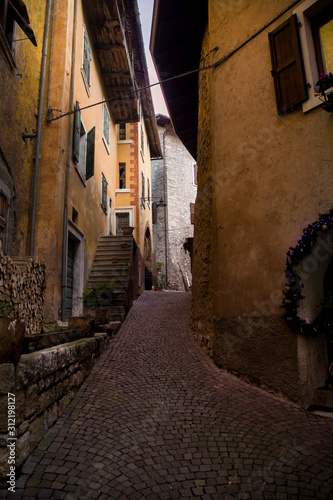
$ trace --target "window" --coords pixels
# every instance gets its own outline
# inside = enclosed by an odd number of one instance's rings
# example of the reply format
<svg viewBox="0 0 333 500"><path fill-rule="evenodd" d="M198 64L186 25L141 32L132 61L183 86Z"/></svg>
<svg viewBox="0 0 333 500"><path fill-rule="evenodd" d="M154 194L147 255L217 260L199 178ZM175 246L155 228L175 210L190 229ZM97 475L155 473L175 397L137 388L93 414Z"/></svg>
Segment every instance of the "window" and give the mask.
<svg viewBox="0 0 333 500"><path fill-rule="evenodd" d="M148 178L147 179L147 196L148 206L150 209L150 182Z"/></svg>
<svg viewBox="0 0 333 500"><path fill-rule="evenodd" d="M88 95L90 96L90 89L89 91L90 83L90 74L91 54L91 50L88 37L87 31L85 27L84 26L83 33L83 51L82 70L82 74Z"/></svg>
<svg viewBox="0 0 333 500"><path fill-rule="evenodd" d="M95 138L95 127L90 130L87 134L84 124L81 118L81 114L78 101L76 103L75 107L74 120L73 154L73 158L76 163L76 169L83 181L87 180L94 175Z"/></svg>
<svg viewBox="0 0 333 500"><path fill-rule="evenodd" d="M126 124L124 123L120 123L119 126L119 141L126 140Z"/></svg>
<svg viewBox="0 0 333 500"><path fill-rule="evenodd" d="M197 163L194 163L193 166L193 184L197 186L198 185L197 178L197 172L198 170Z"/></svg>
<svg viewBox="0 0 333 500"><path fill-rule="evenodd" d="M303 113L323 104L319 97L316 93L318 89L316 85L322 72L326 74L333 71L332 49L333 43L333 0L306 0L294 9L293 16L271 33L269 37L271 52L272 65L278 112L283 113L302 103Z"/></svg>
<svg viewBox="0 0 333 500"><path fill-rule="evenodd" d="M7 247L6 249L7 237L7 230L8 208L8 200L4 193L0 190L0 250L2 250L4 254L5 252L6 254Z"/></svg>
<svg viewBox="0 0 333 500"><path fill-rule="evenodd" d="M195 209L195 205L194 203L190 203L190 216L191 224L194 224Z"/></svg>
<svg viewBox="0 0 333 500"><path fill-rule="evenodd" d="M87 146L86 167L86 178L87 180L94 175L94 168L95 146L95 127L94 127L88 132L87 137Z"/></svg>
<svg viewBox="0 0 333 500"><path fill-rule="evenodd" d="M141 198L141 205L144 209L145 207L145 177L142 171L141 176L141 193L142 191Z"/></svg>
<svg viewBox="0 0 333 500"><path fill-rule="evenodd" d="M22 0L0 0L0 23L4 35L10 48L13 49L13 43L15 38L16 26L16 22L26 35L35 46L38 46L32 28L30 27L30 23L28 13L25 5Z"/></svg>
<svg viewBox="0 0 333 500"><path fill-rule="evenodd" d="M102 174L102 204L101 202L102 207L105 212L107 211L107 189L108 183L103 173Z"/></svg>
<svg viewBox="0 0 333 500"><path fill-rule="evenodd" d="M104 142L107 148L108 153L110 153L109 149L110 139L109 141L110 125L110 117L108 109L106 104L104 102L103 109L103 136Z"/></svg>
<svg viewBox="0 0 333 500"><path fill-rule="evenodd" d="M293 15L279 27L269 34L272 66L272 75L274 79L277 106L279 114L287 111L298 105L307 99L308 95L303 64L303 60L299 38L297 16Z"/></svg>
<svg viewBox="0 0 333 500"><path fill-rule="evenodd" d="M142 123L141 125L141 151L143 157L144 155L144 131Z"/></svg>
<svg viewBox="0 0 333 500"><path fill-rule="evenodd" d="M328 74L329 72L333 72L333 49L332 51L333 43L333 4L328 6L317 14L310 18L311 22L317 67L319 75L321 73Z"/></svg>
<svg viewBox="0 0 333 500"><path fill-rule="evenodd" d="M119 163L119 189L126 189L126 163Z"/></svg>

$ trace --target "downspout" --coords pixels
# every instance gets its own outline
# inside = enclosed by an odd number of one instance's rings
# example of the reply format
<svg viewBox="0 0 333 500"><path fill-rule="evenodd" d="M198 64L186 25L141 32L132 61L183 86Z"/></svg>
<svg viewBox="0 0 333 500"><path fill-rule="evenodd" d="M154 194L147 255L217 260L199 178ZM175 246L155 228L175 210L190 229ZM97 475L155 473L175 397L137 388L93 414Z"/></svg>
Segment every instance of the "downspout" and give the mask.
<svg viewBox="0 0 333 500"><path fill-rule="evenodd" d="M44 98L46 69L49 33L52 0L47 0L45 24L44 27L44 33L42 53L41 73L40 82L39 102L38 113L37 133L34 178L32 200L31 228L30 247L30 255L33 256L35 251L35 241L36 219L37 197L38 186L39 170L40 158L41 140L43 116L43 110Z"/></svg>
<svg viewBox="0 0 333 500"><path fill-rule="evenodd" d="M165 267L166 285L168 282L168 247L167 234L168 230L167 215L167 182L166 171L165 148L165 137L168 130L171 125L171 121L163 133L163 173L164 195L164 222L165 244Z"/></svg>
<svg viewBox="0 0 333 500"><path fill-rule="evenodd" d="M68 211L69 189L69 184L71 164L73 125L74 116L72 112L69 116L68 139L65 178L64 207L63 220L63 235L62 258L62 279L61 302L61 317L62 321L66 320L65 314L66 308L67 273L67 258L68 236ZM74 14L73 25L72 48L71 80L70 83L69 111L73 111L74 107L73 103L74 99L75 66L76 48L77 18L77 14L78 0L74 0Z"/></svg>
<svg viewBox="0 0 333 500"><path fill-rule="evenodd" d="M51 76L53 57L53 46L54 36L55 18L56 4L56 0L54 0L53 5L52 27L51 37L50 50L49 71L48 91L47 98L47 113L49 109L50 98L51 86Z"/></svg>

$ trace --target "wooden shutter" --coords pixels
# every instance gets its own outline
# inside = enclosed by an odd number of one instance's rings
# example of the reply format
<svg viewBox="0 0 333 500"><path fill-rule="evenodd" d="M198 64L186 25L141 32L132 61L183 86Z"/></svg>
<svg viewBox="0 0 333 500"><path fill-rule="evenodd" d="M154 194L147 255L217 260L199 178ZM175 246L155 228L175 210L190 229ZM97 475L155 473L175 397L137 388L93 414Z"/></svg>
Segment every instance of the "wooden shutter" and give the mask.
<svg viewBox="0 0 333 500"><path fill-rule="evenodd" d="M194 224L195 209L195 205L194 203L190 203L190 212L191 220L191 224Z"/></svg>
<svg viewBox="0 0 333 500"><path fill-rule="evenodd" d="M77 100L75 106L74 121L74 125L73 146L73 158L78 164L79 162L80 148L80 140L81 118L81 113L79 109L79 104Z"/></svg>
<svg viewBox="0 0 333 500"><path fill-rule="evenodd" d="M197 177L198 167L196 162L194 165L193 163L193 175L194 183L195 185L199 184L197 182Z"/></svg>
<svg viewBox="0 0 333 500"><path fill-rule="evenodd" d="M87 137L87 146L86 167L86 179L88 179L94 175L94 167L95 145L95 127L94 127L88 132Z"/></svg>
<svg viewBox="0 0 333 500"><path fill-rule="evenodd" d="M306 100L308 97L308 91L305 78L302 53L299 36L297 16L293 15L286 21L271 33L270 32L269 37L272 65L272 74L274 81L278 113L283 113Z"/></svg>
<svg viewBox="0 0 333 500"><path fill-rule="evenodd" d="M107 189L108 183L103 173L102 175L102 206L106 211L107 207Z"/></svg>

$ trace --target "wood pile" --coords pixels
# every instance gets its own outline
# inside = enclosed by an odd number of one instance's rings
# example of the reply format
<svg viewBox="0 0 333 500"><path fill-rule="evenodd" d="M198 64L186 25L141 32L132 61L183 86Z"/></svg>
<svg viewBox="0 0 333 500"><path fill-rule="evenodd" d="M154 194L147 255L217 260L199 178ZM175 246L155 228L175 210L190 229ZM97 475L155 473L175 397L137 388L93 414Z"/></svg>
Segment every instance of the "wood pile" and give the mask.
<svg viewBox="0 0 333 500"><path fill-rule="evenodd" d="M43 320L44 297L45 283L45 264L39 261L37 257L22 258L11 258L0 253L0 302L8 304L11 311L10 316L17 317L24 319L26 323L26 334L37 334L42 330Z"/></svg>

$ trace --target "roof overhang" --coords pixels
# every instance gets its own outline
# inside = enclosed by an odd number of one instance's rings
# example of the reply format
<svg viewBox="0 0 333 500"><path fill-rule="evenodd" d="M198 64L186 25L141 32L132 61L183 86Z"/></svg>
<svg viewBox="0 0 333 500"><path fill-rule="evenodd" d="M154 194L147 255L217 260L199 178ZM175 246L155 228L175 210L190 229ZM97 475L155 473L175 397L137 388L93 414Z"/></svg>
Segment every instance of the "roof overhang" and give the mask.
<svg viewBox="0 0 333 500"><path fill-rule="evenodd" d="M157 129L153 104L150 89L138 92L139 88L149 86L148 70L145 57L141 26L137 4L137 0L124 0L120 3L116 0L82 0L87 14L88 28L104 84L106 94L105 98L109 100L109 106L116 123L140 122L140 101L142 105L145 123L152 157L161 157L161 151Z"/></svg>
<svg viewBox="0 0 333 500"><path fill-rule="evenodd" d="M201 55L202 40L208 16L207 11L207 1L195 2L188 0L155 0L151 36L150 49L168 108L175 132L193 157L196 158L197 150L198 108L198 72L163 83L163 80L188 72L199 67Z"/></svg>

